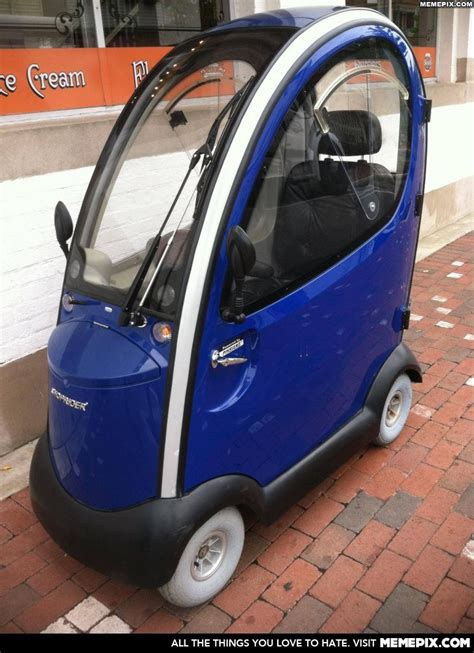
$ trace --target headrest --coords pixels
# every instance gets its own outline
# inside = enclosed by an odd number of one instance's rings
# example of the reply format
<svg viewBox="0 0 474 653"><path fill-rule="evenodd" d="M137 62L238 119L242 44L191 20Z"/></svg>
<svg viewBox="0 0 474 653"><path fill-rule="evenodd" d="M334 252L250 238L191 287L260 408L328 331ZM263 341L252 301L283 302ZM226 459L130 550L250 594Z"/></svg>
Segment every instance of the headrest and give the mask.
<svg viewBox="0 0 474 653"><path fill-rule="evenodd" d="M382 143L382 135L380 121L372 112L361 110L340 110L336 111L324 111L324 116L330 128L331 133L335 136L341 145L345 156L360 156L374 154L380 150ZM335 156L335 148L328 135L323 135L319 143L318 150L319 154Z"/></svg>

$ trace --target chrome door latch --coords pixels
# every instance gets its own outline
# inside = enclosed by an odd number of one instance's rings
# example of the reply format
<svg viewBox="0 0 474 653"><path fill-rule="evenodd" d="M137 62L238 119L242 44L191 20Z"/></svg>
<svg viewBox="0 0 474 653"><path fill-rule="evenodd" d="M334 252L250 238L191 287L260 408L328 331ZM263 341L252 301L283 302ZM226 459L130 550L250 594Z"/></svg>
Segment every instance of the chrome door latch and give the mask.
<svg viewBox="0 0 474 653"><path fill-rule="evenodd" d="M221 357L221 353L217 350L213 350L211 357L211 365L214 369L218 367L218 365L222 365L224 367L243 364L249 360L245 357L237 357L227 358Z"/></svg>

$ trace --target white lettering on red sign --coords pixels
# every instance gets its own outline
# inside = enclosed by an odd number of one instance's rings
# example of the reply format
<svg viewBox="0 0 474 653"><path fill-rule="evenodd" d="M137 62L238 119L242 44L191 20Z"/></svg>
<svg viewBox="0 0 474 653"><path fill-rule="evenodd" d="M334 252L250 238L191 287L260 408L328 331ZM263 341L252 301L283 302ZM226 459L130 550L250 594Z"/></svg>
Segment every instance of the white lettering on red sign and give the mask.
<svg viewBox="0 0 474 653"><path fill-rule="evenodd" d="M40 66L34 63L29 65L26 74L29 87L40 99L45 99L44 91L48 89L57 90L55 89L81 88L86 86L85 76L83 71L59 72L40 72Z"/></svg>

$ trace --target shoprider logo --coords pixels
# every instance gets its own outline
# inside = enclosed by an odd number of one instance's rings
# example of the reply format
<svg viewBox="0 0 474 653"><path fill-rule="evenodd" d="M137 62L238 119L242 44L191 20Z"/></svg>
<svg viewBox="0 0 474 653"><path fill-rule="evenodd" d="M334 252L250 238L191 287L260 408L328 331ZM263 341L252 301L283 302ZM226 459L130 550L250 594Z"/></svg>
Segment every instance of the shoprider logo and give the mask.
<svg viewBox="0 0 474 653"><path fill-rule="evenodd" d="M53 387L51 390L51 394L59 401L63 403L67 406L85 412L89 402L81 402L66 396L58 391Z"/></svg>

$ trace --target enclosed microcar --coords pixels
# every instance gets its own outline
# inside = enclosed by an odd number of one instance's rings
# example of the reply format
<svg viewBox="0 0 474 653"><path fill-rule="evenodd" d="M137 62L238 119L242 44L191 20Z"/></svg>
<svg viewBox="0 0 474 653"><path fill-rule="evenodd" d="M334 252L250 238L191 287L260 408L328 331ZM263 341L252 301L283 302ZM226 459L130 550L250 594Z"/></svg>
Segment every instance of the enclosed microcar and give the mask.
<svg viewBox="0 0 474 653"><path fill-rule="evenodd" d="M31 493L34 509L44 527L66 552L101 572L140 586L158 587L168 600L187 607L207 600L224 586L236 568L244 544L243 508L268 523L370 441L387 445L400 434L411 406L411 383L422 381L419 365L401 338L409 320L410 291L423 195L429 105L413 52L399 28L373 10L328 7L271 12L237 20L196 36L174 48L148 75L126 105L108 139L88 187L71 242L72 220L61 202L55 213L57 239L68 258L57 325L49 341L49 428L36 447L31 470Z"/></svg>

